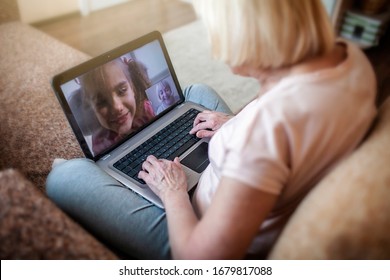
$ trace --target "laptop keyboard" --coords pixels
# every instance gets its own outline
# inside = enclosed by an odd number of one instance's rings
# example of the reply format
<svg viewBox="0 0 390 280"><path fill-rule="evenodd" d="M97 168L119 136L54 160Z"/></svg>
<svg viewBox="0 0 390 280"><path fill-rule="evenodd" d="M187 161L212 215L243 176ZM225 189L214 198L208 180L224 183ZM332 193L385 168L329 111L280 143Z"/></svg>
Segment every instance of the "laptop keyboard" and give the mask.
<svg viewBox="0 0 390 280"><path fill-rule="evenodd" d="M194 120L197 115L200 111L195 109L191 109L145 142L113 164L114 167L140 183L145 184L145 182L137 177L142 168L142 164L149 155L153 155L158 158L172 160L176 157L181 155L197 142L201 140L194 135L190 135L189 132L192 129Z"/></svg>

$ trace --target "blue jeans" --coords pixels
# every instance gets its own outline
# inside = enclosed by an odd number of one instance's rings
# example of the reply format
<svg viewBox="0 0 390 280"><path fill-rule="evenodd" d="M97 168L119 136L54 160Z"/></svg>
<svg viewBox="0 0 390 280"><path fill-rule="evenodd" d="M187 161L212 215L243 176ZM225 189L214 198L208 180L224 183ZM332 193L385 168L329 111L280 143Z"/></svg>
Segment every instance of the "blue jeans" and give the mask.
<svg viewBox="0 0 390 280"><path fill-rule="evenodd" d="M143 259L171 259L166 216L164 211L121 184L98 167L91 159L74 159L63 162L52 169L48 177L46 184L47 195L62 209L83 226L101 240L112 247L124 257ZM186 100L201 104L208 109L233 114L228 107L215 91L205 85L194 85L183 90Z"/></svg>

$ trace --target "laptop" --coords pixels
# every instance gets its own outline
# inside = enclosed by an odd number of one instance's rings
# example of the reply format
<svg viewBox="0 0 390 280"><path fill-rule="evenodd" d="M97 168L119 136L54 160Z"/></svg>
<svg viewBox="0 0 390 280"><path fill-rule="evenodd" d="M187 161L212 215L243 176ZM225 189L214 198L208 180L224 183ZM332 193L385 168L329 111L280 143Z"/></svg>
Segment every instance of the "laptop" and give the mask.
<svg viewBox="0 0 390 280"><path fill-rule="evenodd" d="M202 173L209 163L208 158L208 139L201 139L189 134L195 116L205 108L195 103L185 102L183 94L161 35L157 30L130 42L63 72L52 78L52 87L56 95L85 156L93 161L106 172L124 185L159 207L163 208L162 202L137 175L142 167L142 163L148 155L152 154L159 158L172 159L177 156L180 160L187 177L188 192L196 185Z"/></svg>

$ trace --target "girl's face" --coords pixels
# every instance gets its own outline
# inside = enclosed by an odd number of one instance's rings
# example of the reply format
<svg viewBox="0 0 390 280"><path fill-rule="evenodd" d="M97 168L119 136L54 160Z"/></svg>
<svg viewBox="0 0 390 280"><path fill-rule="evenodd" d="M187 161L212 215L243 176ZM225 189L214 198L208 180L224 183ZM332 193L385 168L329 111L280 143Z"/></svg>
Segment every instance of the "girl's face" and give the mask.
<svg viewBox="0 0 390 280"><path fill-rule="evenodd" d="M118 62L112 62L102 67L103 71L104 87L100 90L96 90L92 99L93 108L100 123L104 128L111 130L120 135L126 135L130 133L132 126L136 109L136 103L134 91L132 89L127 78Z"/></svg>

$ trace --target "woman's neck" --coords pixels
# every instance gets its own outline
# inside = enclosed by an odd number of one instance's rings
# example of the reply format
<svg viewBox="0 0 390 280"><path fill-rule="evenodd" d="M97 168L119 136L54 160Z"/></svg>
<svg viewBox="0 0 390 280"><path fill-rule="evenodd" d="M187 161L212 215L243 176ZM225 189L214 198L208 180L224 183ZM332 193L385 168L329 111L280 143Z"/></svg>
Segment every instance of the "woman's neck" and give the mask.
<svg viewBox="0 0 390 280"><path fill-rule="evenodd" d="M321 56L315 57L304 61L292 67L291 70L290 75L295 75L308 73L327 69L336 67L340 64L345 60L347 56L347 52L346 47L344 43L337 43L334 47L330 52Z"/></svg>
<svg viewBox="0 0 390 280"><path fill-rule="evenodd" d="M264 93L269 90L274 86L282 79L288 77L297 75L310 73L330 68L336 67L346 59L347 55L346 46L340 43L335 45L333 49L328 53L324 55L311 58L289 67L285 67L271 70L251 69L246 72L247 75L257 79L261 85L261 90L260 94Z"/></svg>

